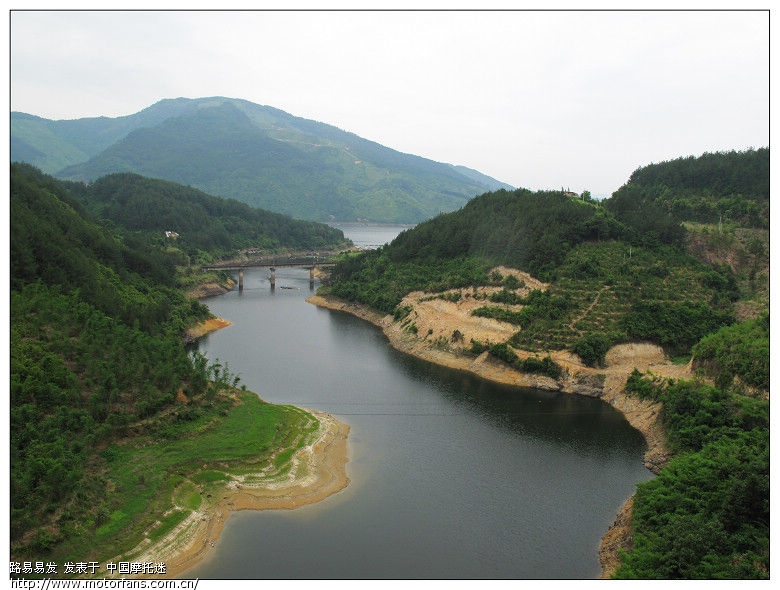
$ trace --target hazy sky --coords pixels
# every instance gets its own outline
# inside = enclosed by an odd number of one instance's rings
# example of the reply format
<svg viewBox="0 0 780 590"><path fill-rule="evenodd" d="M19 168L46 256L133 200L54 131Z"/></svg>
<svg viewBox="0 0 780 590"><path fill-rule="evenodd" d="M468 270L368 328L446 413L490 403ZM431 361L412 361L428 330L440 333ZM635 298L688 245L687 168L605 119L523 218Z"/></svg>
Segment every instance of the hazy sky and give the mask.
<svg viewBox="0 0 780 590"><path fill-rule="evenodd" d="M164 98L222 96L245 99L336 126L389 147L442 162L465 165L513 185L534 190L561 187L608 196L639 166L689 155L769 145L769 11L252 11L200 11L14 11L10 13L10 108L52 119L130 115Z"/></svg>

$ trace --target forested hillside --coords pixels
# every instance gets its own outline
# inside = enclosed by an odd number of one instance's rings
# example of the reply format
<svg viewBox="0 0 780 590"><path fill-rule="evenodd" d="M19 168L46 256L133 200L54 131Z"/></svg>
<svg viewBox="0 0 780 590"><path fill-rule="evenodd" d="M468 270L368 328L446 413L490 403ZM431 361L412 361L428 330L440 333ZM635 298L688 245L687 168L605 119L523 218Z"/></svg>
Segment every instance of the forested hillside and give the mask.
<svg viewBox="0 0 780 590"><path fill-rule="evenodd" d="M735 277L729 268L707 266L686 253L681 246L684 230L661 215L656 223L650 213L642 218L647 222L633 226L618 220L604 205L557 193L520 190L487 194L475 199L458 212L442 215L401 234L388 247L344 260L333 272L332 294L362 302L390 314L405 294L413 290L439 291L490 283L489 269L500 264L524 270L552 286L532 303L512 300L487 302L481 313L496 316L505 304L528 304L520 316L507 316L519 329L511 344L529 350L576 348L596 333L604 342L601 347L637 340L657 342L676 354L687 354L700 337L734 321L732 302L737 296ZM659 235L672 242L659 246Z"/></svg>
<svg viewBox="0 0 780 590"><path fill-rule="evenodd" d="M485 191L509 186L478 172L408 154L404 154L326 124L295 117L280 110L236 99L216 98L165 100L129 117L50 121L19 113L11 113L11 157L42 167L45 171L68 180L91 181L111 173L130 172L196 187L210 194L239 200L253 206L311 221L350 221L364 219L381 222L416 223L444 211L457 209L474 196Z"/></svg>
<svg viewBox="0 0 780 590"><path fill-rule="evenodd" d="M608 202L613 211L627 213L639 199L653 201L660 209L679 220L704 223L732 223L744 227L769 229L769 177L770 165L768 148L740 152L706 153L699 157L692 156L642 167L633 172L627 184L620 188Z"/></svg>
<svg viewBox="0 0 780 590"><path fill-rule="evenodd" d="M471 313L516 325L516 333L505 342L471 342L474 357L486 350L499 360L522 370L558 377L561 371L548 356L531 366L514 351L544 352L567 350L579 356L584 364L600 367L609 349L619 343L650 342L662 346L668 355L687 363L693 357L700 381L691 384L667 382L636 374L627 390L663 402L662 422L677 458L655 481L643 485L635 501L635 547L618 572L620 577L757 578L768 577L768 405L769 369L768 297L768 231L764 229L769 205L767 150L712 155L655 165L635 172L630 182L602 203L558 192L498 191L475 198L458 211L438 216L403 233L382 249L342 258L325 293L364 304L408 324L408 310L398 306L405 294L417 290L451 300L471 296L471 287L483 285L502 287ZM549 284L521 296L519 280L490 269L502 265L522 270ZM693 188L674 173L682 168L697 179ZM746 460L738 470L727 467L736 455Z"/></svg>
<svg viewBox="0 0 780 590"><path fill-rule="evenodd" d="M175 256L141 234L125 234L88 213L73 195L84 190L84 186L60 182L27 165L12 165L10 181L10 511L11 555L21 561L77 561L109 556L129 542L138 542L142 531L176 524L154 525L159 515L149 508L172 490L172 480L190 458L158 456L147 463L132 453L139 447L152 457L162 444L169 450L194 428L202 435L230 416L235 402L221 393L237 381L220 363L210 364L200 354L187 351L182 337L185 329L209 317L208 309L176 288ZM267 404L255 411L263 414L264 444L285 431L290 420L300 420L285 410Z"/></svg>
<svg viewBox="0 0 780 590"><path fill-rule="evenodd" d="M174 288L176 259L142 241L122 238L102 226L74 199L69 186L25 165L11 165L10 231L11 288L17 291L30 284L38 283L66 292L78 291L80 298L109 316L152 333L181 333L185 322L205 318L205 309L188 301ZM180 322L172 323L174 310L183 315ZM157 287L150 291L150 282Z"/></svg>
<svg viewBox="0 0 780 590"><path fill-rule="evenodd" d="M214 197L198 190L171 182L151 179L128 173L105 176L87 185L74 185L73 195L91 212L129 230L144 232L160 237L167 231L178 233L176 239L168 241L194 259L201 252L207 252L214 256L233 254L236 250L249 248L269 250L315 250L330 249L349 245L342 231L320 223L296 220L288 216L254 208L239 201Z"/></svg>

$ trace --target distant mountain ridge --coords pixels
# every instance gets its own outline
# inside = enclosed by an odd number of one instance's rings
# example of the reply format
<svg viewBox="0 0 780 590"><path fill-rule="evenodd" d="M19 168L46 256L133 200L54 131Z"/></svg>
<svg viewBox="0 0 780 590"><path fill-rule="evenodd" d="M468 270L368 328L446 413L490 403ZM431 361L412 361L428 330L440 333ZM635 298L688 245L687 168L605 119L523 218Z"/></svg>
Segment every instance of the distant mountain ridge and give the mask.
<svg viewBox="0 0 780 590"><path fill-rule="evenodd" d="M129 172L192 186L214 195L236 199L257 207L311 221L368 221L417 223L443 212L459 209L470 199L485 192L512 187L475 170L405 154L324 123L296 117L278 109L238 99L215 97L195 99L165 99L135 114L116 118L98 117L58 122L22 113L11 113L11 161L25 161L59 178L88 182L111 173Z"/></svg>

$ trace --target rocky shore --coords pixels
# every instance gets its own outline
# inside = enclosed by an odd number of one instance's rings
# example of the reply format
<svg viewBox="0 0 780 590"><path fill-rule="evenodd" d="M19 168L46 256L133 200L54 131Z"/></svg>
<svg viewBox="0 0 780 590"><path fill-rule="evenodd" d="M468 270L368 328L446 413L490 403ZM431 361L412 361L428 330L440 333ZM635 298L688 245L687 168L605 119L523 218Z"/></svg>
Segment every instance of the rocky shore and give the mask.
<svg viewBox="0 0 780 590"><path fill-rule="evenodd" d="M659 419L659 405L627 395L624 388L628 377L635 368L668 378L692 378L690 365L677 365L669 361L660 347L643 343L623 344L614 347L607 353L605 367L597 369L585 366L577 356L568 351L545 351L562 369L562 376L557 379L541 375L521 373L485 352L477 356L467 351L472 339L481 342L503 343L516 331L516 327L497 320L471 316L471 309L482 304L475 290L474 297L460 298L435 297L419 292L409 294L400 305L411 309L408 322L394 321L393 316L380 314L362 305L327 296L316 295L309 298L308 302L321 307L352 314L380 327L394 348L433 363L472 373L486 379L503 384L544 389L601 398L623 414L629 423L644 436L648 447L643 459L645 466L656 474L667 462L670 456ZM630 547L630 521L632 498L629 498L602 540L599 554L604 578L609 577L616 566L619 549ZM525 282L527 288L547 288L532 277L514 269L500 268L502 274L512 273ZM517 356L523 358L539 354L515 349ZM479 291L490 291L497 288L480 287ZM414 330L408 329L413 321Z"/></svg>
<svg viewBox="0 0 780 590"><path fill-rule="evenodd" d="M231 278L230 278L223 282L206 282L200 283L188 290L186 294L189 298L199 299L221 295L227 293L235 286L236 282Z"/></svg>

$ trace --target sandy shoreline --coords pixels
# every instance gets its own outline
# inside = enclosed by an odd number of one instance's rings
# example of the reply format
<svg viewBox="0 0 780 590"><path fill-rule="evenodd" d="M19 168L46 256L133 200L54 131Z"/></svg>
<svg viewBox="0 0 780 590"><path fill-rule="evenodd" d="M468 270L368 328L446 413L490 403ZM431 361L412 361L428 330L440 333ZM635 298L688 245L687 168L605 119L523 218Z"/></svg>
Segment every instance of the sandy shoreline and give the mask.
<svg viewBox="0 0 780 590"><path fill-rule="evenodd" d="M115 561L128 561L134 563L165 563L165 575L141 576L136 577L164 578L186 577L186 572L210 554L231 512L243 510L268 510L291 509L318 502L344 489L350 481L346 473L346 465L349 461L347 440L350 427L328 414L305 409L317 419L319 427L310 444L297 451L292 459L292 469L281 478L263 471L233 479L220 493L218 498L209 499L166 536L154 543L147 539L133 550Z"/></svg>
<svg viewBox="0 0 780 590"><path fill-rule="evenodd" d="M455 347L450 341L455 330L461 332L466 343L473 339L484 342L504 342L509 336L507 330L517 330L494 320L471 317L468 302L451 302L440 299L433 300L421 293L410 293L401 304L412 307L417 332L410 332L388 315L383 315L362 305L316 294L306 300L310 303L328 309L345 312L368 321L381 328L394 348L430 362L471 373L497 383L599 397L623 414L629 423L643 435L648 446L642 462L647 468L656 473L667 463L671 455L666 444L663 428L659 419L660 405L627 394L624 389L627 378L635 368L665 377L688 378L692 376L691 367L676 365L668 360L660 347L641 343L617 345L606 355L606 367L595 369L583 365L578 357L567 351L546 351L563 369L563 376L557 380L549 377L522 373L493 358L486 352L478 356L464 353L465 346ZM617 564L618 550L630 547L631 496L626 502L605 534L599 548L599 557L602 568L602 578L609 578ZM534 356L526 351L516 350L519 357ZM521 272L526 282L535 280Z"/></svg>
<svg viewBox="0 0 780 590"><path fill-rule="evenodd" d="M231 325L230 321L221 318L213 317L188 329L185 333L184 338L186 342L194 342L198 339L207 334L217 330Z"/></svg>

